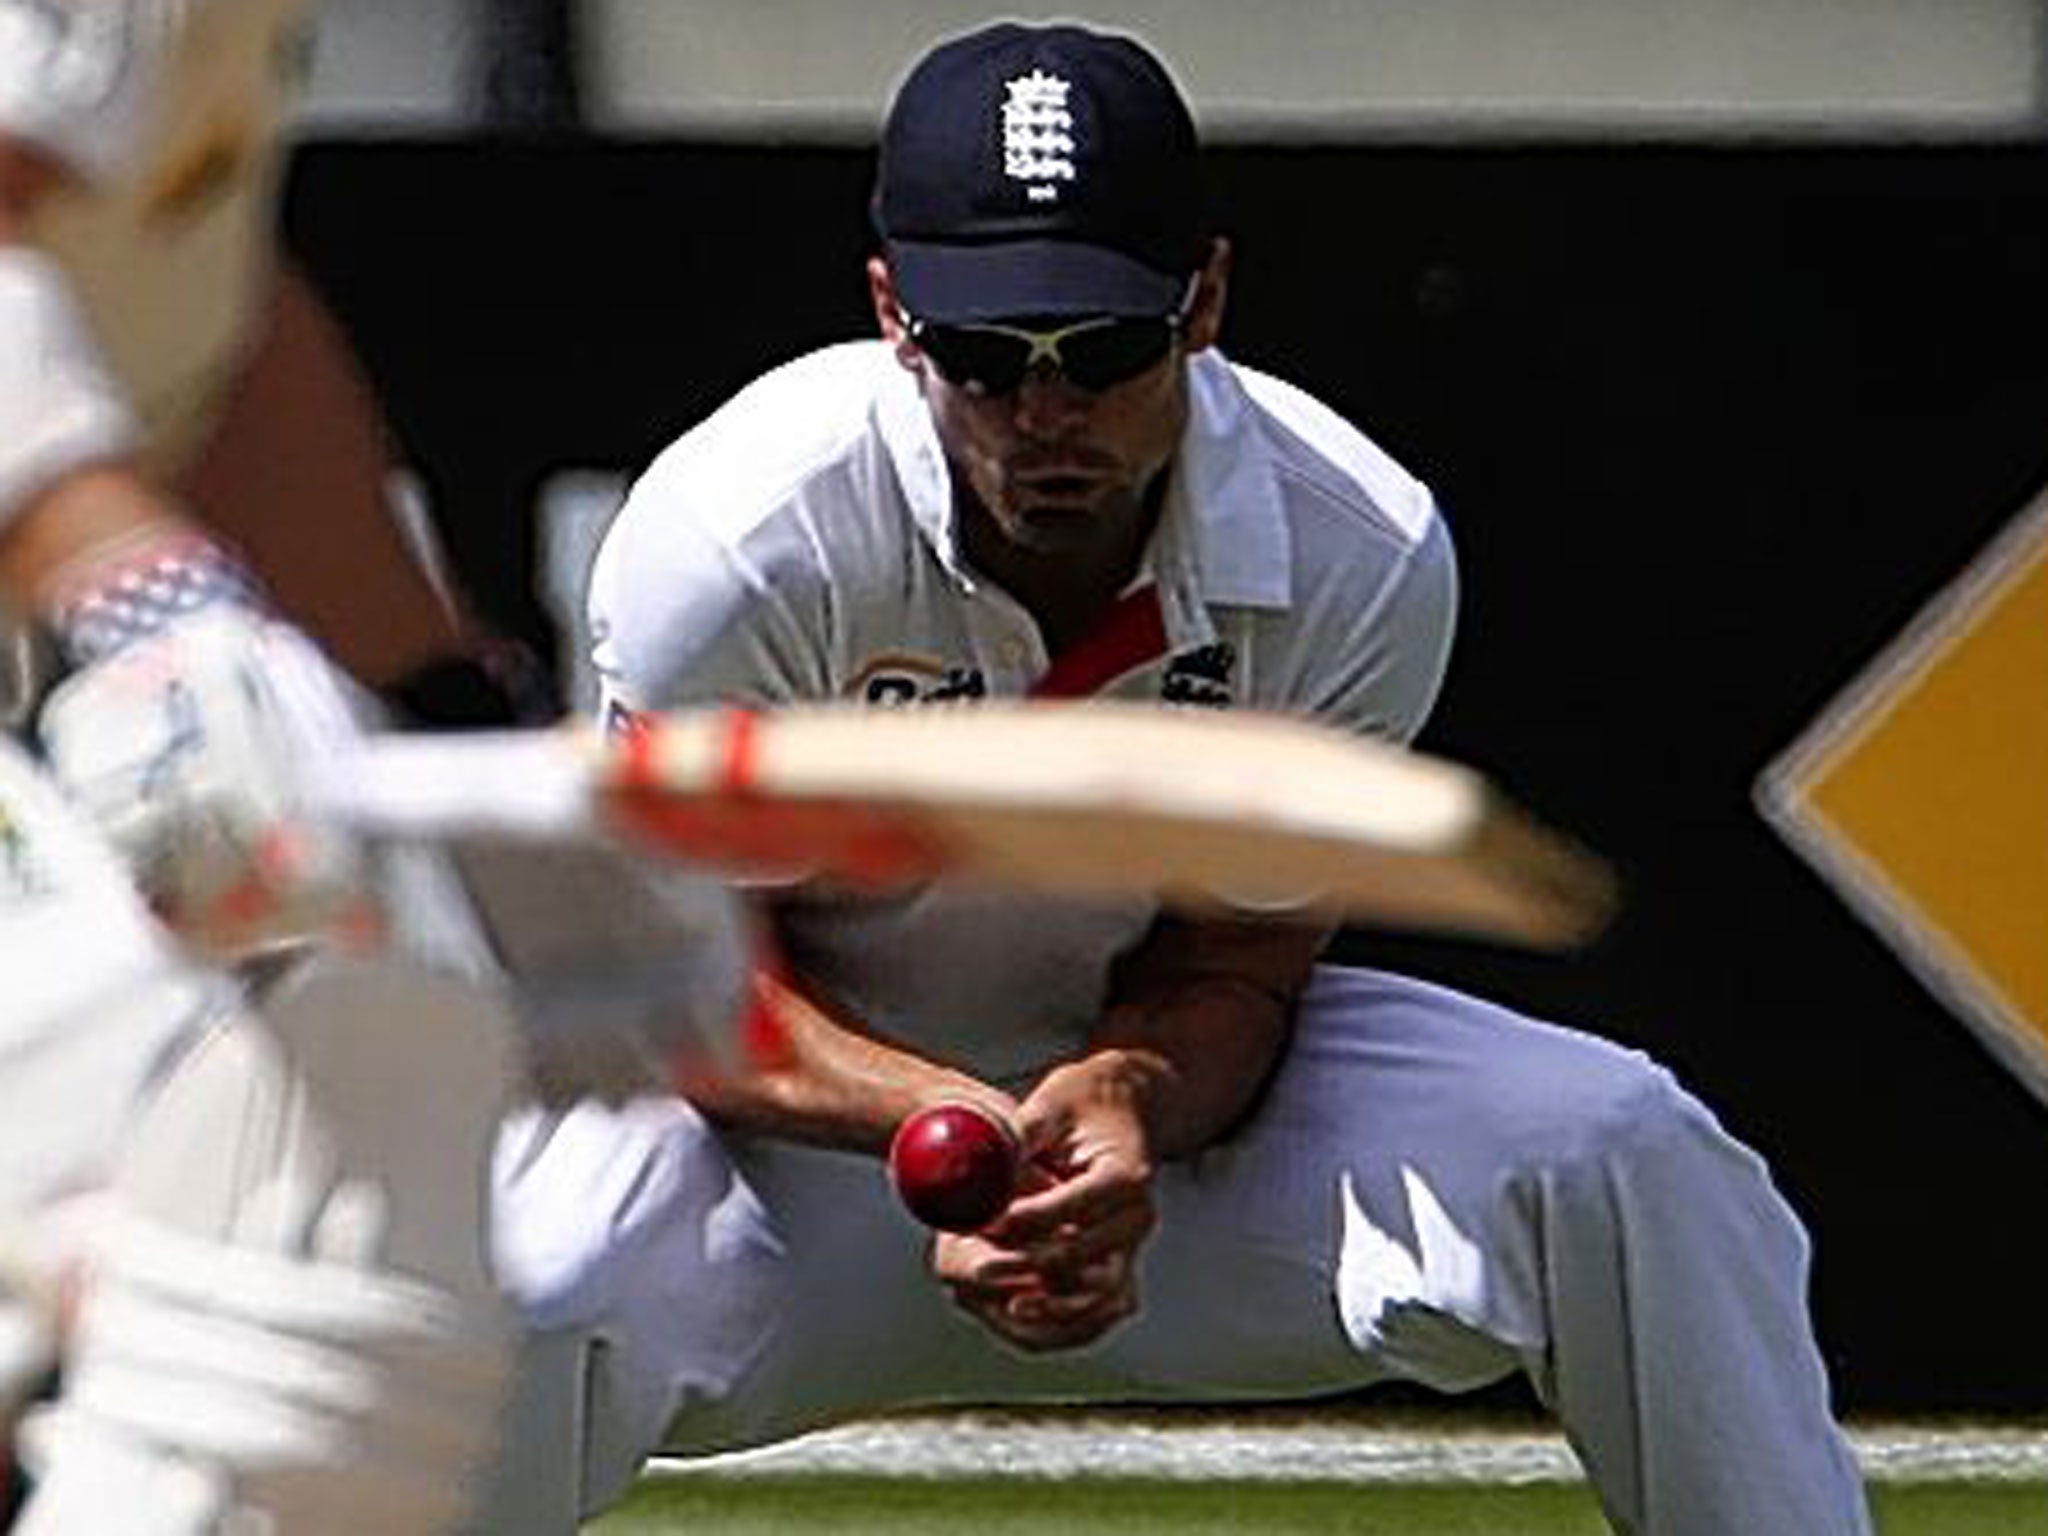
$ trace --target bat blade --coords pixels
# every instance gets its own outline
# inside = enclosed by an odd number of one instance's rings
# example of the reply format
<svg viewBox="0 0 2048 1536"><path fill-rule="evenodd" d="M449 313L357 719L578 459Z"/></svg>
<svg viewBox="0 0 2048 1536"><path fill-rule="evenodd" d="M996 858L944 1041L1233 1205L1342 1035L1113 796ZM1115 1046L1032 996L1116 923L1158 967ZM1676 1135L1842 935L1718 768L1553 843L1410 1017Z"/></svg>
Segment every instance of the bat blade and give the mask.
<svg viewBox="0 0 2048 1536"><path fill-rule="evenodd" d="M933 876L1068 893L1152 892L1179 905L1310 913L1352 922L1479 935L1544 948L1584 943L1602 928L1615 904L1614 881L1601 861L1521 810L1468 767L1271 714L1179 711L1087 700L890 711L831 705L655 716L625 741L606 742L591 731L375 741L323 796L336 817L375 835L568 840L605 833L743 872L804 873L878 886Z"/></svg>

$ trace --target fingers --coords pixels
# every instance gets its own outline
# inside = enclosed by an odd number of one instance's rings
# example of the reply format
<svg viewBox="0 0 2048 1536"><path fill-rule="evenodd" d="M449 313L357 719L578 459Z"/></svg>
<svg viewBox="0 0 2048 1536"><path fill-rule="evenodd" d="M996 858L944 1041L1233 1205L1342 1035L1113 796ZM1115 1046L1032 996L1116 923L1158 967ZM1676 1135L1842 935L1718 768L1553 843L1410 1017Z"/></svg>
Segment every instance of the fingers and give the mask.
<svg viewBox="0 0 2048 1536"><path fill-rule="evenodd" d="M954 1254L935 1261L953 1302L1011 1346L1034 1354L1074 1348L1090 1343L1136 1312L1138 1305L1133 1254L1125 1249L1065 1273L1057 1282L1019 1263L1019 1255L974 1252L991 1245L968 1238Z"/></svg>
<svg viewBox="0 0 2048 1536"><path fill-rule="evenodd" d="M1053 1293L1087 1285L1086 1274L1106 1260L1132 1257L1155 1228L1157 1217L1149 1198L1137 1198L1108 1208L1087 1224L1064 1222L1046 1229L1020 1230L1005 1218L983 1233L992 1250L977 1266L978 1277L989 1283L1010 1284L1034 1283Z"/></svg>
<svg viewBox="0 0 2048 1536"><path fill-rule="evenodd" d="M1028 1280L1057 1293L1086 1283L1081 1277L1105 1259L1134 1256L1157 1225L1157 1214L1148 1185L1105 1185L1098 1189L1078 1189L1078 1183L1044 1195L1021 1198L980 1234L992 1247L982 1262L982 1272L991 1279L1011 1283Z"/></svg>
<svg viewBox="0 0 2048 1536"><path fill-rule="evenodd" d="M1031 1294L1015 1298L996 1316L982 1318L986 1325L1012 1346L1029 1353L1047 1353L1083 1347L1108 1333L1137 1310L1135 1290L1127 1285L1097 1296L1065 1298Z"/></svg>
<svg viewBox="0 0 2048 1536"><path fill-rule="evenodd" d="M1136 1257L1156 1221L1149 1198L1123 1203L1090 1227L1063 1227L1025 1247L1011 1247L992 1233L940 1235L933 1248L932 1269L954 1303L1012 1346L1036 1353L1079 1347L1097 1339L1137 1311Z"/></svg>

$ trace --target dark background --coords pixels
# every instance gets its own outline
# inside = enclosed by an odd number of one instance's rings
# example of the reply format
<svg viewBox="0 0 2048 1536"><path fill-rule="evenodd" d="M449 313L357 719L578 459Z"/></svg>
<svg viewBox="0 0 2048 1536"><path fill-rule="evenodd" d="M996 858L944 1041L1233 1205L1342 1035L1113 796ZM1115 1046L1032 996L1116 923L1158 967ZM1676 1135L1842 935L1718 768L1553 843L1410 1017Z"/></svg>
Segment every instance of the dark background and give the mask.
<svg viewBox="0 0 2048 1536"><path fill-rule="evenodd" d="M2048 1332L2032 1238L2048 1189L2048 1116L1759 821L1750 802L1754 777L2048 479L2048 148L1742 144L1224 146L1213 153L1217 216L1239 247L1227 349L1319 392L1434 485L1458 533L1467 590L1460 650L1426 746L1472 761L1616 860L1628 885L1626 915L1592 951L1566 959L1351 933L1343 953L1434 974L1647 1048L1673 1066L1771 1161L1817 1238L1816 1305L1842 1404L1853 1411L2048 1408ZM461 572L501 624L552 644L533 591L528 514L539 480L568 465L631 469L769 363L870 328L861 273L869 153L847 146L545 141L309 144L289 189L288 235L358 334Z"/></svg>

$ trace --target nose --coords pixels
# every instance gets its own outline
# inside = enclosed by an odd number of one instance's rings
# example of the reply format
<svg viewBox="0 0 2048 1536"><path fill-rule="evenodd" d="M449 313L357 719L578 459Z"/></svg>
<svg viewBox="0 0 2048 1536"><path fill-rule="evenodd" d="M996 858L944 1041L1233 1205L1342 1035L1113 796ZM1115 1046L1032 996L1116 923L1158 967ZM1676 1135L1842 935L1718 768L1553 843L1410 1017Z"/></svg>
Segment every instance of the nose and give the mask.
<svg viewBox="0 0 2048 1536"><path fill-rule="evenodd" d="M1085 418L1093 398L1091 393L1074 385L1056 367L1036 365L1026 373L1015 394L1015 420L1019 431L1034 437L1055 437L1072 428Z"/></svg>

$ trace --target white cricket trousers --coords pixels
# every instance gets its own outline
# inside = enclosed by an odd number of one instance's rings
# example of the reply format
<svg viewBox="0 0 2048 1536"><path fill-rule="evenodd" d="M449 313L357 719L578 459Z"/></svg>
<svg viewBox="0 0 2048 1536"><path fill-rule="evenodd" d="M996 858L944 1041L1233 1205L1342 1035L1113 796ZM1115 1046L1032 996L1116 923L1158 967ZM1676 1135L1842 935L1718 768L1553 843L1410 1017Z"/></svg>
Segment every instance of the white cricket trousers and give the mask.
<svg viewBox="0 0 2048 1536"><path fill-rule="evenodd" d="M1871 1529L1857 1466L1834 1420L1807 1309L1808 1241L1762 1166L1662 1069L1640 1054L1417 981L1368 970L1322 966L1306 996L1291 1052L1252 1119L1227 1143L1159 1175L1160 1225L1143 1254L1140 1314L1086 1351L1030 1359L1008 1351L950 1306L924 1268L924 1236L897 1208L876 1161L719 1137L684 1104L667 1100L516 1122L499 1150L499 1266L533 1329L527 1376L511 1418L505 1484L483 1530L545 1536L619 1497L650 1452L702 1453L773 1441L857 1412L933 1402L1284 1399L1400 1379L1457 1392L1524 1370L1570 1436L1613 1528L1630 1536L1859 1536Z"/></svg>

